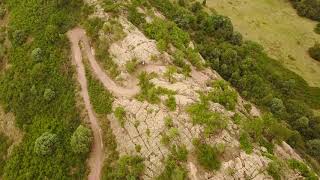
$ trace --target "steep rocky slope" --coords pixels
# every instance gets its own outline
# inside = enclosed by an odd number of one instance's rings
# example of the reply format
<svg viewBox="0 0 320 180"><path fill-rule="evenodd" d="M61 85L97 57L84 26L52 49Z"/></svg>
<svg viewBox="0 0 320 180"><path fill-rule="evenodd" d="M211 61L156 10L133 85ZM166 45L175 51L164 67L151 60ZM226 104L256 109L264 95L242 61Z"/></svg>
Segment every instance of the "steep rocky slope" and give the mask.
<svg viewBox="0 0 320 180"><path fill-rule="evenodd" d="M140 174L142 179L153 179L159 177L167 168L166 160L172 153L172 147L184 147L188 152L187 160L176 163L183 168L190 179L272 179L272 171L270 167L273 162L283 165L280 176L286 179L297 179L302 178L298 171L291 170L286 162L293 159L303 161L287 143L281 142L276 143L272 151L256 143L252 144L251 150L246 151L241 140L244 125L260 118L260 112L255 106L245 101L237 93L234 99L234 107L224 101L202 100L211 95L220 97L220 93L235 92L215 71L205 67L194 67L186 57L182 59L191 68L187 76L174 62L175 57L170 53L160 51L156 41L147 38L138 28L133 25L122 15L115 18L102 11L99 2L87 2L94 5L97 10L90 18L99 18L104 27L98 30L98 40L100 44L108 44L108 51L105 55L110 56L117 69L117 73L113 78L110 74L110 70L104 69L105 63L95 59L96 50L93 46L96 42L92 41L90 46L82 29L83 37L73 42L74 47L81 45L83 53L73 52L74 60L82 57L90 71L86 71L100 81L102 86L114 96L113 105L113 112L105 118L99 117L101 126L108 121L114 135L120 157L126 155L136 155L142 157L145 168ZM214 159L221 163L218 168L211 170L199 162L199 151L198 147L203 145L214 147L216 155ZM116 41L107 40L108 37L117 32L106 31L108 24L116 22L122 29L124 36ZM200 123L195 120L198 113L206 113L215 115L212 121ZM101 134L94 133L94 148L101 138ZM97 169L91 169L91 180L99 176ZM156 15L148 16L146 21L151 22L158 16L164 18L155 11ZM78 61L75 65L83 67L83 61ZM200 109L191 110L192 106L200 105ZM129 63L133 63L133 70L128 69ZM170 97L173 103L174 107L168 104ZM72 33L77 33L78 29L69 32L72 38ZM92 107L86 106L88 112L92 111ZM191 41L188 48L194 48ZM171 46L169 51L174 51L175 47ZM89 166L93 168L102 168L99 166ZM97 156L93 151L90 156ZM82 76L79 81L85 81ZM93 127L94 132L99 130ZM139 11L144 12L141 8Z"/></svg>

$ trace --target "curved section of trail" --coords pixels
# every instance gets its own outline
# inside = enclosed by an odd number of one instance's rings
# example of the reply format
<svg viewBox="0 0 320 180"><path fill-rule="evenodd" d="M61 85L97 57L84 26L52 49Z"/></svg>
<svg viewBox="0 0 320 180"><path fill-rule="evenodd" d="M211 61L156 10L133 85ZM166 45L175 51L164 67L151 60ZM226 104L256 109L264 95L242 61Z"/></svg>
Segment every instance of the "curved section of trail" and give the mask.
<svg viewBox="0 0 320 180"><path fill-rule="evenodd" d="M137 84L137 80L132 80L133 87L127 88L122 87L117 85L104 71L99 65L95 58L94 54L92 50L87 36L84 30L80 28L74 28L67 33L67 35L71 44L72 56L73 62L76 66L77 75L77 79L81 87L81 91L80 93L83 99L89 117L90 123L91 128L93 132L94 140L88 163L90 170L88 177L89 180L99 180L104 159L103 143L101 130L100 128L92 106L90 100L87 81L85 73L85 67L83 62L82 53L83 51L87 57L93 72L108 91L112 92L116 96L132 97L138 93L139 93L140 89ZM149 64L144 66L140 71L143 70L149 72L159 72L166 68L165 66ZM192 76L199 76L198 72L193 70L192 72ZM81 40L83 47L82 52L79 44Z"/></svg>

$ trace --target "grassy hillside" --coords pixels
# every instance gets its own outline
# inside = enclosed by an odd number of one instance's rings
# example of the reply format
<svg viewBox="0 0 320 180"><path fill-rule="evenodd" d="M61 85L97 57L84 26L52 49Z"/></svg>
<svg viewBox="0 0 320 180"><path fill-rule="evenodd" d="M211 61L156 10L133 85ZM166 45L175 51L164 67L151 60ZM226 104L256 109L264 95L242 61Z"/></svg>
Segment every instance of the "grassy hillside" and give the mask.
<svg viewBox="0 0 320 180"><path fill-rule="evenodd" d="M292 7L289 1L283 0L231 0L207 0L207 6L216 10L220 14L230 17L235 28L235 30L241 32L245 38L258 42L263 46L270 56L278 60L291 70L302 76L311 86L320 86L320 63L314 60L308 55L307 51L309 47L313 46L316 41L320 41L320 36L313 32L317 22L298 16L297 12Z"/></svg>

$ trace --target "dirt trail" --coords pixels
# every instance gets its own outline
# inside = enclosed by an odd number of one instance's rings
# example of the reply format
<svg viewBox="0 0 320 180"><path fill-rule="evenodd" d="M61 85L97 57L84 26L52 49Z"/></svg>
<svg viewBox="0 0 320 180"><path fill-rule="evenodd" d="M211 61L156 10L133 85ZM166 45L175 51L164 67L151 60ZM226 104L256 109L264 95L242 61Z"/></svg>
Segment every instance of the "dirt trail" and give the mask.
<svg viewBox="0 0 320 180"><path fill-rule="evenodd" d="M80 93L84 101L88 114L91 126L93 132L94 140L92 148L90 155L89 162L90 172L88 178L90 180L96 180L100 179L100 174L103 163L104 156L102 139L101 130L98 124L97 118L96 118L89 98L87 80L85 74L85 69L82 60L81 50L79 46L79 42L83 36L83 32L76 29L67 33L68 37L71 43L73 61L76 65L77 75L78 82L80 83L81 89Z"/></svg>
<svg viewBox="0 0 320 180"><path fill-rule="evenodd" d="M135 85L131 88L125 88L117 85L104 71L99 65L95 59L87 37L84 30L80 28L75 28L67 33L67 35L71 44L72 55L73 61L76 66L77 74L77 78L79 83L81 87L81 91L80 93L84 101L86 109L88 113L89 118L94 137L94 140L88 163L90 168L90 172L88 178L90 180L96 180L100 179L101 169L102 169L104 156L103 149L102 135L101 130L99 126L97 118L95 116L88 92L88 86L86 77L85 72L85 68L82 59L82 53L81 49L79 45L80 41L83 43L83 51L85 52L94 73L97 78L103 83L104 87L110 91L117 96L122 96L131 97L137 94L140 90L135 81ZM148 71L154 71L160 68L156 65L147 65L144 69Z"/></svg>
<svg viewBox="0 0 320 180"><path fill-rule="evenodd" d="M73 61L76 66L77 74L77 78L79 83L81 87L81 95L84 101L86 110L87 110L90 122L94 137L93 145L88 162L90 168L90 172L88 178L90 180L99 180L103 163L104 157L102 137L101 129L100 129L97 118L96 118L91 104L89 95L88 90L88 86L86 77L84 64L82 60L82 52L84 52L96 77L101 81L105 88L111 92L116 96L132 97L139 93L140 89L137 84L138 80L136 78L132 80L132 87L128 88L125 88L118 85L109 77L99 65L95 58L94 54L92 50L87 36L84 30L80 28L75 28L69 31L67 35L71 43L72 55ZM137 71L157 72L155 73L163 72L166 68L165 66L150 64L142 67ZM191 75L195 77L199 80L205 80L202 74L194 70L193 69ZM83 47L82 51L79 44L81 40Z"/></svg>

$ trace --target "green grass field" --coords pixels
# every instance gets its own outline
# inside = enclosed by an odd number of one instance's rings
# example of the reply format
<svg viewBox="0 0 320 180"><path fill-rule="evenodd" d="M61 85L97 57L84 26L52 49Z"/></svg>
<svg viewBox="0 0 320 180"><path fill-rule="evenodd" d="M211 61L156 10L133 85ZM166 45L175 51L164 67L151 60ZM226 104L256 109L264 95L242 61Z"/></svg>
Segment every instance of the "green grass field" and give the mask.
<svg viewBox="0 0 320 180"><path fill-rule="evenodd" d="M245 39L255 41L263 45L270 56L282 62L286 67L300 75L308 82L310 86L316 86L320 87L320 63L310 58L307 52L308 48L312 46L316 41L320 42L320 36L313 32L316 22L300 17L296 14L296 10L292 8L291 4L286 0L207 0L207 6L216 10L220 14L230 17L236 30L243 34Z"/></svg>

